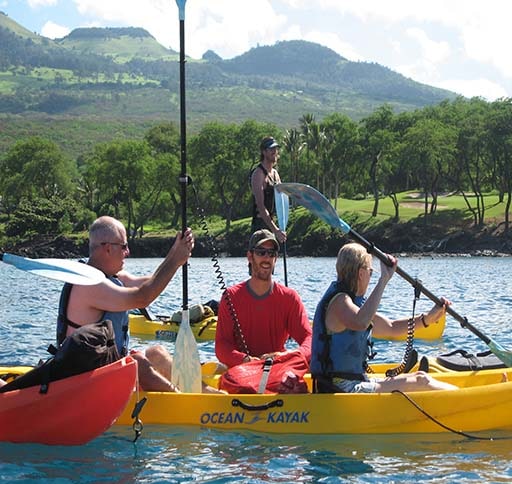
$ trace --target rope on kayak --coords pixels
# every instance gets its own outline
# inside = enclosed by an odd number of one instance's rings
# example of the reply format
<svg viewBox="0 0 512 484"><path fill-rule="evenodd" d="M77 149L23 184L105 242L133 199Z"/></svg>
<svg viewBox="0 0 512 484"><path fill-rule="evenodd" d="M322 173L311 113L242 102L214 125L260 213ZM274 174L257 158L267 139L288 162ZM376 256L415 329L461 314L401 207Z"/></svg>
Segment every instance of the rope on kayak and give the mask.
<svg viewBox="0 0 512 484"><path fill-rule="evenodd" d="M396 393L401 395L409 401L412 405L429 419L441 427L450 432L455 434L460 435L469 439L478 440L494 441L495 440L510 440L512 437L483 437L469 434L465 432L456 430L449 427L438 420L434 417L429 414L407 394L400 390L394 390L390 393Z"/></svg>
<svg viewBox="0 0 512 484"><path fill-rule="evenodd" d="M204 211L200 203L198 193L190 177L189 178L189 182L193 189L196 200L196 208L200 225L204 231L206 238L206 244L210 251L214 269L215 276L222 290L226 297L226 302L234 324L234 337L240 350L249 355L249 350L245 338L242 332L237 314L228 292L226 292L227 287L220 266L218 259L218 252L210 232Z"/></svg>

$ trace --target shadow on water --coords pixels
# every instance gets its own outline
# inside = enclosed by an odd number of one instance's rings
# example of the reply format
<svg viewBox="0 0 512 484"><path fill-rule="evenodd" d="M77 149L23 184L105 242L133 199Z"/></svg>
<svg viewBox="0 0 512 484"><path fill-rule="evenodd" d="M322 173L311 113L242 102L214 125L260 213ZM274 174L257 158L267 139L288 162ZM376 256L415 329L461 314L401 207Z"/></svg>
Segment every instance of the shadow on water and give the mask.
<svg viewBox="0 0 512 484"><path fill-rule="evenodd" d="M509 459L512 440L481 441L464 439L451 435L370 435L354 436L264 435L245 432L238 433L204 430L197 433L184 432L178 442L173 437L171 448L187 460L194 459L201 475L210 482L272 482L336 482L335 478L363 482L387 482L391 479L407 481L413 476L420 480L427 480L435 476L449 476L460 481L475 479L492 480L503 474L510 479L512 472ZM170 439L163 428L159 434L157 426L155 435L152 427L150 439L154 442L156 435L161 447ZM202 450L200 455L191 456L188 452L193 451ZM495 433L494 437L512 437L512 435Z"/></svg>
<svg viewBox="0 0 512 484"><path fill-rule="evenodd" d="M48 446L28 444L0 444L1 481L69 483L76 482L200 482L221 483L236 482L251 483L268 482L279 483L302 482L409 482L413 479L417 481L458 482L510 482L512 475L510 459L512 448L512 433L492 432L492 437L509 439L489 441L466 439L450 434L400 435L341 435L325 436L297 435L277 435L146 425L138 442L132 443L134 435L131 427L115 427L104 435L86 445L77 447ZM491 434L480 434L485 438Z"/></svg>
<svg viewBox="0 0 512 484"><path fill-rule="evenodd" d="M372 465L364 462L356 456L352 456L350 450L343 445L338 449L324 448L324 444L315 437L305 435L293 436L277 436L247 432L227 432L203 429L195 431L187 428L175 429L170 433L168 428L161 426L147 426L145 438L138 443L137 458L140 462L144 462L144 469L138 476L138 481L146 475L155 478L155 473L163 479L176 479L176 482L183 482L192 478L204 482L293 482L316 481L329 476L341 476L358 475L373 472Z"/></svg>

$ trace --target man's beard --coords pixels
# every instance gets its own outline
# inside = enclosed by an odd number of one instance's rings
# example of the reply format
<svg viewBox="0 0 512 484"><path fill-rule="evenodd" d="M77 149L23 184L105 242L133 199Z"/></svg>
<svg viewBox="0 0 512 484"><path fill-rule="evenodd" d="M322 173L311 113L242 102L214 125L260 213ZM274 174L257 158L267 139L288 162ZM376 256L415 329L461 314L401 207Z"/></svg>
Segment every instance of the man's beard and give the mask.
<svg viewBox="0 0 512 484"><path fill-rule="evenodd" d="M261 281L269 281L272 279L272 275L274 271L274 269L270 269L270 270L266 269L262 269L258 268L259 269L253 270L254 277L255 277Z"/></svg>

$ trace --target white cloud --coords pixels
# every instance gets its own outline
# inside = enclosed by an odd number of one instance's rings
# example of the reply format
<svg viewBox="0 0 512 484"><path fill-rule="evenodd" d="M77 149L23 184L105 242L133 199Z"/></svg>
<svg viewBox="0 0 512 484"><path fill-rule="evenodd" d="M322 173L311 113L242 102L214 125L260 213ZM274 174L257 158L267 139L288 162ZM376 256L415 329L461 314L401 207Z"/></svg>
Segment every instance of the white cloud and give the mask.
<svg viewBox="0 0 512 484"><path fill-rule="evenodd" d="M41 35L48 38L53 39L60 38L64 37L70 33L71 29L65 26L59 25L51 21L47 21L43 26L41 30Z"/></svg>
<svg viewBox="0 0 512 484"><path fill-rule="evenodd" d="M431 62L422 58L418 58L416 61L408 64L394 66L394 70L410 78L423 83L430 83L439 79L439 71L435 65Z"/></svg>
<svg viewBox="0 0 512 484"><path fill-rule="evenodd" d="M435 86L455 92L469 98L474 97L481 97L489 101L493 101L499 98L508 96L506 90L501 86L495 82L481 78L483 79L465 80L450 79L437 82Z"/></svg>
<svg viewBox="0 0 512 484"><path fill-rule="evenodd" d="M417 28L407 28L405 32L406 37L416 42L414 44L409 41L408 46L411 52L418 52L413 58L412 62L393 66L393 69L407 77L426 84L434 85L441 77L441 72L440 70L450 57L451 53L451 49L448 43L443 41L437 42L430 39L424 30ZM405 54L399 44L391 43L399 53L398 59L405 59ZM416 47L419 47L419 51Z"/></svg>
<svg viewBox="0 0 512 484"><path fill-rule="evenodd" d="M286 17L276 13L269 0L260 0L251 2L232 0L217 0L205 2L192 2L190 6L190 13L188 23L191 32L188 52L194 57L198 57L209 49L213 50L223 57L228 58L245 52L257 44L273 44L279 38L279 34L286 26Z"/></svg>
<svg viewBox="0 0 512 484"><path fill-rule="evenodd" d="M491 64L496 68L504 75L508 77L512 77L512 61L510 55L510 49L509 47L512 42L512 30L508 23L501 28L496 25L494 29L483 32L479 26L468 28L461 34L464 43L465 51L468 57L477 61Z"/></svg>
<svg viewBox="0 0 512 484"><path fill-rule="evenodd" d="M141 20L145 18L149 12L156 13L151 4L144 4L143 9L140 1L132 0L73 0L79 13L86 16L97 18L106 22L126 23L130 25L140 25Z"/></svg>
<svg viewBox="0 0 512 484"><path fill-rule="evenodd" d="M234 0L217 0L206 2L189 2L186 6L185 19L186 45L187 55L198 58L207 50L213 50L223 57L230 57L241 54L258 43L274 43L280 29L284 27L286 18L275 13L270 0L258 0L250 2ZM127 26L137 26L145 28L162 44L175 50L179 49L179 28L178 9L176 3L170 0L148 0L142 9L140 0L74 0L78 11L83 15L100 19L107 25L112 26L112 22Z"/></svg>
<svg viewBox="0 0 512 484"><path fill-rule="evenodd" d="M29 7L33 8L42 7L53 6L57 4L59 0L28 0L28 3Z"/></svg>
<svg viewBox="0 0 512 484"><path fill-rule="evenodd" d="M408 28L406 31L407 36L417 41L422 49L423 56L427 61L435 64L443 62L447 60L451 52L449 44L444 41L437 42L430 39L424 30L417 28Z"/></svg>

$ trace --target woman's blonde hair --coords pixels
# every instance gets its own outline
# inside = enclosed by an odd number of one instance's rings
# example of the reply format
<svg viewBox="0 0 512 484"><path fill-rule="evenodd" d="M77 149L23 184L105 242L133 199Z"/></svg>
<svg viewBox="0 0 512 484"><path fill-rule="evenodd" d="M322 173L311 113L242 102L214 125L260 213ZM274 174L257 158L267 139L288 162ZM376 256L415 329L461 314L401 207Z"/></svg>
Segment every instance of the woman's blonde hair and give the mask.
<svg viewBox="0 0 512 484"><path fill-rule="evenodd" d="M371 257L370 255L363 246L357 243L348 243L341 247L337 256L336 269L339 281L342 281L349 291L356 295L357 290L359 269L363 267L371 265Z"/></svg>

